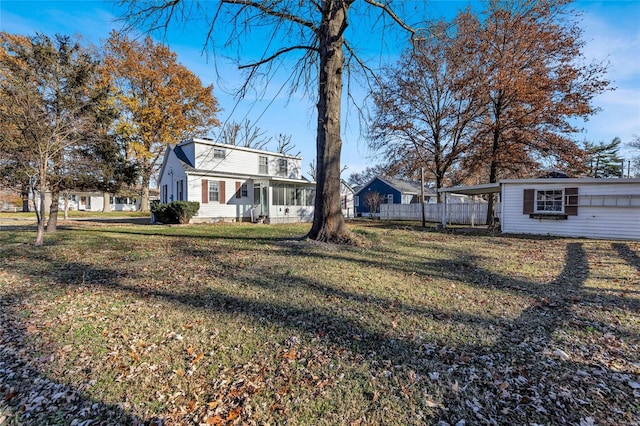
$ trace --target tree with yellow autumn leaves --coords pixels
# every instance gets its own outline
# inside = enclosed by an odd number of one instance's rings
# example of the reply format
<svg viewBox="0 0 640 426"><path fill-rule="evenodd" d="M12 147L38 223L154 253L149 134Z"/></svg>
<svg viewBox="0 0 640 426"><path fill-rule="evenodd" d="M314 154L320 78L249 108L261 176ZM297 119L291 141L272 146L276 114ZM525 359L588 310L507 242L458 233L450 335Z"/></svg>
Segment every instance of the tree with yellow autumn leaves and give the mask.
<svg viewBox="0 0 640 426"><path fill-rule="evenodd" d="M213 85L205 86L196 75L177 61L177 55L166 46L154 42L149 36L141 41L133 40L123 34L113 31L104 46L103 71L116 89L114 100L120 112L114 131L121 138L127 141L128 153L137 162L141 176L142 196L141 209L148 212L149 188L152 178L159 168L162 156L167 145L177 143L186 138L200 134L219 124L217 120L218 104L213 95Z"/></svg>

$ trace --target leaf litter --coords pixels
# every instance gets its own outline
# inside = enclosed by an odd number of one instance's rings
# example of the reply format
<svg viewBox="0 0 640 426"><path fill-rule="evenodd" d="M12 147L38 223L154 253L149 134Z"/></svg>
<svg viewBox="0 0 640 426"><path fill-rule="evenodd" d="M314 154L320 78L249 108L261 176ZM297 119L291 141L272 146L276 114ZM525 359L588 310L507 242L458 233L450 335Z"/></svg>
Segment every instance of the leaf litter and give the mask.
<svg viewBox="0 0 640 426"><path fill-rule="evenodd" d="M39 251L24 244L21 254L2 248L0 276L1 305L0 424L358 424L513 424L640 425L640 291L640 244L582 240L558 240L427 233L405 226L397 230L368 226L362 234L376 234L372 244L337 249L292 239L304 229L276 227L267 238L215 239L215 234L246 233L245 226L151 229L171 235L132 236L130 227L98 234L71 230L59 244Z"/></svg>

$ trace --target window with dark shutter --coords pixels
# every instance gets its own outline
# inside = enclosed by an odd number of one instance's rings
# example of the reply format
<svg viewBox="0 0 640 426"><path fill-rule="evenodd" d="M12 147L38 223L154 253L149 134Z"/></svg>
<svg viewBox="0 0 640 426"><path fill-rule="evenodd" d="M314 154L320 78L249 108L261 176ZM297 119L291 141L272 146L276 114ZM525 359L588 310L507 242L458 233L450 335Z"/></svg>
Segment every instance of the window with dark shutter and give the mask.
<svg viewBox="0 0 640 426"><path fill-rule="evenodd" d="M574 188L565 188L565 204L564 206L565 214L571 216L578 216L578 203L579 205L578 188L576 187Z"/></svg>
<svg viewBox="0 0 640 426"><path fill-rule="evenodd" d="M534 213L535 207L535 190L533 189L525 189L524 191L523 204L523 214L530 214Z"/></svg>
<svg viewBox="0 0 640 426"><path fill-rule="evenodd" d="M209 188L208 187L208 180L202 178L201 183L202 184L201 191L201 195L202 203L208 203Z"/></svg>

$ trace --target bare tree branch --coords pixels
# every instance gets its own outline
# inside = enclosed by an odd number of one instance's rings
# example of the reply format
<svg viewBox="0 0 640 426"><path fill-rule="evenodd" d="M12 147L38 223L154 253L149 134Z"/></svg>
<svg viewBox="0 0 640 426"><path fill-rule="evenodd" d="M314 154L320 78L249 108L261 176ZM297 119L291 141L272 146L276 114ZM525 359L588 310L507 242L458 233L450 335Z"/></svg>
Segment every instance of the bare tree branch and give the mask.
<svg viewBox="0 0 640 426"><path fill-rule="evenodd" d="M267 15L299 24L308 28L317 33L317 27L310 21L304 20L301 18L290 13L278 11L273 8L266 5L262 2L249 0L221 0L221 3L225 3L246 6L255 8Z"/></svg>
<svg viewBox="0 0 640 426"><path fill-rule="evenodd" d="M412 38L416 34L417 30L410 26L396 14L394 10L390 7L388 3L382 3L378 1L374 0L365 0L365 2L373 6L377 7L381 9L388 15L402 28L412 34Z"/></svg>
<svg viewBox="0 0 640 426"><path fill-rule="evenodd" d="M296 50L307 50L311 51L318 52L317 48L310 46L298 45L300 46L293 46L279 50L270 56L261 60L260 61L244 65L240 65L238 69L255 68L272 61L278 57L286 53Z"/></svg>

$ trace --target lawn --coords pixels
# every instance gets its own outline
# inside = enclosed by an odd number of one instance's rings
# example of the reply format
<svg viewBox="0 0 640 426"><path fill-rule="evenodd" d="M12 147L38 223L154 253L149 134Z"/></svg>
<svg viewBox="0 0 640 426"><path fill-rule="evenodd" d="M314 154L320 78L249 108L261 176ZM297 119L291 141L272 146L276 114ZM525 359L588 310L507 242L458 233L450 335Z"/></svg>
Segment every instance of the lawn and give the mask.
<svg viewBox="0 0 640 426"><path fill-rule="evenodd" d="M55 235L46 235L44 247L32 247L36 235L32 226L1 226L0 247L0 424L240 424L379 425L436 424L440 425L517 424L634 425L640 424L640 242L495 236L483 233L439 233L406 224L359 222L349 226L368 242L360 247L340 247L301 240L309 225L276 226L241 224L177 226L133 225L69 221Z"/></svg>

